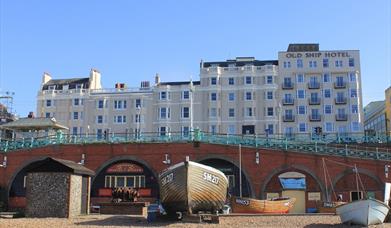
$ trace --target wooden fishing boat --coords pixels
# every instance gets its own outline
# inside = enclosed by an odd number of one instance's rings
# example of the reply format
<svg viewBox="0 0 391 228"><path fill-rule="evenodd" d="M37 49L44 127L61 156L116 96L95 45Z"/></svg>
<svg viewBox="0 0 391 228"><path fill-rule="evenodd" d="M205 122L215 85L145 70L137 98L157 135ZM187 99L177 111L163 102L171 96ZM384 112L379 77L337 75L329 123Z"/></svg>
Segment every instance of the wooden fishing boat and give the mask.
<svg viewBox="0 0 391 228"><path fill-rule="evenodd" d="M336 214L336 208L341 205L346 204L346 202L339 201L333 202L316 201L316 206L318 214L319 213L329 213Z"/></svg>
<svg viewBox="0 0 391 228"><path fill-rule="evenodd" d="M293 206L296 199L294 198L277 198L269 200L260 200L251 198L237 197L231 197L231 208L233 213L269 213L274 214L288 213Z"/></svg>
<svg viewBox="0 0 391 228"><path fill-rule="evenodd" d="M382 202L375 199L368 199L366 200L359 200L348 203L340 206L336 208L337 214L340 216L342 223L349 223L361 225L366 226L378 224L382 224L390 209L390 207Z"/></svg>
<svg viewBox="0 0 391 228"><path fill-rule="evenodd" d="M223 208L226 199L228 183L227 177L220 171L209 166L190 161L185 161L172 166L165 170L159 175L160 199L163 206L167 213L172 214L178 212L192 214L200 211L213 213Z"/></svg>

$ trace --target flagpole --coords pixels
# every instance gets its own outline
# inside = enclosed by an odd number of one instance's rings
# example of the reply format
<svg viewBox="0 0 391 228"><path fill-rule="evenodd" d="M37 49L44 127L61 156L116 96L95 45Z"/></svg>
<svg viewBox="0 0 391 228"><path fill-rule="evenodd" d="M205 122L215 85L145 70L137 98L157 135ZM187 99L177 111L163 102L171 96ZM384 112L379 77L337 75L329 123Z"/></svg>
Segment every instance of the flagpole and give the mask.
<svg viewBox="0 0 391 228"><path fill-rule="evenodd" d="M242 197L242 178L241 171L242 173L241 169L242 171L241 156L241 144L239 144L239 182L240 190L239 188L240 192L240 197Z"/></svg>

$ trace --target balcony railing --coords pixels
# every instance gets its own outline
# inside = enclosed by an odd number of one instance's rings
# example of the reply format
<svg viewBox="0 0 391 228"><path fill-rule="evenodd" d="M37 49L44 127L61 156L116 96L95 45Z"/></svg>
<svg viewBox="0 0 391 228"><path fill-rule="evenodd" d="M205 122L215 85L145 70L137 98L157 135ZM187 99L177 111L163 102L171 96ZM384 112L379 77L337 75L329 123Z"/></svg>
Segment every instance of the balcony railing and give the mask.
<svg viewBox="0 0 391 228"><path fill-rule="evenodd" d="M293 83L291 82L284 82L282 85L282 89L293 89L294 87Z"/></svg>
<svg viewBox="0 0 391 228"><path fill-rule="evenodd" d="M285 98L282 100L282 104L285 105L294 105L294 99L292 98Z"/></svg>
<svg viewBox="0 0 391 228"><path fill-rule="evenodd" d="M309 82L308 84L308 88L311 89L319 89L320 87L320 83L318 82Z"/></svg>
<svg viewBox="0 0 391 228"><path fill-rule="evenodd" d="M347 98L345 97L338 97L340 98L335 98L335 104L338 105L346 104L347 102Z"/></svg>
<svg viewBox="0 0 391 228"><path fill-rule="evenodd" d="M321 99L317 97L315 98L310 98L308 99L309 105L320 105L321 101Z"/></svg>
<svg viewBox="0 0 391 228"><path fill-rule="evenodd" d="M334 83L334 88L337 89L342 89L346 88L346 82L342 81L339 81Z"/></svg>
<svg viewBox="0 0 391 228"><path fill-rule="evenodd" d="M293 115L284 115L283 117L283 121L286 122L294 122L295 120L295 116Z"/></svg>
<svg viewBox="0 0 391 228"><path fill-rule="evenodd" d="M312 121L316 122L321 121L321 115L319 114L313 114L309 115L309 120Z"/></svg>
<svg viewBox="0 0 391 228"><path fill-rule="evenodd" d="M348 115L346 114L336 114L336 121L347 121L348 119Z"/></svg>

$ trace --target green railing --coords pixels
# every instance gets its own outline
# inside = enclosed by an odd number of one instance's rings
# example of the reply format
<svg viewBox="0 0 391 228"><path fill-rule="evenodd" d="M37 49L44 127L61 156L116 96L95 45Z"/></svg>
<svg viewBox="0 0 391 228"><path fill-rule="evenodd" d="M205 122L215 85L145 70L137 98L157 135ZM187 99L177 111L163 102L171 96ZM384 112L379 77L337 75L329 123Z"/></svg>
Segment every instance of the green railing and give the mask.
<svg viewBox="0 0 391 228"><path fill-rule="evenodd" d="M0 141L0 152L6 152L30 148L37 148L50 145L67 144L81 144L134 143L186 143L196 141L213 144L228 145L241 145L246 147L259 148L266 148L296 152L323 155L327 155L351 157L367 159L386 160L391 160L391 152L387 147L359 146L362 144L343 144L336 142L309 141L293 140L289 138L277 138L253 135L228 135L214 134L197 131L184 135L181 133L168 133L163 135L156 133L142 133L141 135L129 134L116 134L112 133L107 135L68 135L57 132L57 135L39 138L27 138L11 141Z"/></svg>

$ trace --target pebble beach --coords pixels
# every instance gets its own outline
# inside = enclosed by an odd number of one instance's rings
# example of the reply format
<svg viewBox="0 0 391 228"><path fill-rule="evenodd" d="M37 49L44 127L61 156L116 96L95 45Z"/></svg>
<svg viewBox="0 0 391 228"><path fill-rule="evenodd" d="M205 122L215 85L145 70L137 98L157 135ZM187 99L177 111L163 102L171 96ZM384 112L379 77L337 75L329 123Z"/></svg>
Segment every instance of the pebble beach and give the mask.
<svg viewBox="0 0 391 228"><path fill-rule="evenodd" d="M87 215L71 219L53 218L26 218L0 219L0 227L8 227L12 228L21 227L32 227L36 228L40 227L47 228L74 227L80 228L85 227L146 227L150 226L157 227L238 227L246 228L249 227L312 227L316 228L325 227L361 227L359 226L351 226L340 224L340 219L338 216L330 215L310 215L288 216L284 215L272 216L265 215L257 216L221 216L219 224L215 224L192 222L164 221L160 220L149 224L144 217L136 216L110 215ZM371 227L391 227L391 223L387 223Z"/></svg>

